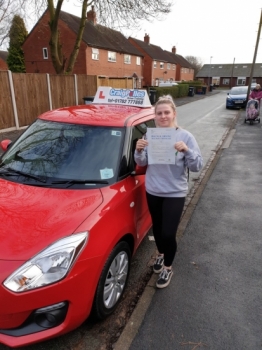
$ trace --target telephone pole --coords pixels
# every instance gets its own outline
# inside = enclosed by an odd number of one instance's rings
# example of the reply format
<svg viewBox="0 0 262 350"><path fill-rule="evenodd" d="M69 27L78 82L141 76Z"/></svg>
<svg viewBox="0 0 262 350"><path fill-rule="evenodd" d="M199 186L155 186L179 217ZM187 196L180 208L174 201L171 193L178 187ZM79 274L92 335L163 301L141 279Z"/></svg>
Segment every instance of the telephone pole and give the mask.
<svg viewBox="0 0 262 350"><path fill-rule="evenodd" d="M260 19L258 31L256 43L254 54L253 61L251 69L249 82L248 86L247 97L248 98L250 91L250 89L253 77L255 63L256 61L257 52L260 38L261 27L262 23L262 11L261 9L261 14Z"/></svg>
<svg viewBox="0 0 262 350"><path fill-rule="evenodd" d="M232 85L233 73L234 69L235 57L234 58L232 68L231 75L230 84L230 88L232 88L233 84Z"/></svg>

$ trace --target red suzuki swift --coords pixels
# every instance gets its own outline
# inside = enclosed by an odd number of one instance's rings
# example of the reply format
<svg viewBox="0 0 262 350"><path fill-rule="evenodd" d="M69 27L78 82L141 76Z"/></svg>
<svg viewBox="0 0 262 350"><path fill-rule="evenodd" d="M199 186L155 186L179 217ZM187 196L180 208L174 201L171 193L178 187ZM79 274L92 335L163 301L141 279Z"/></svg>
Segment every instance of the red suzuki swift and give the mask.
<svg viewBox="0 0 262 350"><path fill-rule="evenodd" d="M100 87L92 104L58 109L44 113L25 131L15 143L1 142L4 153L1 158L0 171L0 282L0 343L14 347L21 346L48 339L65 333L79 326L92 313L101 319L111 314L118 304L127 283L131 258L151 226L151 220L147 209L144 185L144 175L138 175L133 157L136 141L146 133L147 127L154 127L154 111L145 90L125 90Z"/></svg>

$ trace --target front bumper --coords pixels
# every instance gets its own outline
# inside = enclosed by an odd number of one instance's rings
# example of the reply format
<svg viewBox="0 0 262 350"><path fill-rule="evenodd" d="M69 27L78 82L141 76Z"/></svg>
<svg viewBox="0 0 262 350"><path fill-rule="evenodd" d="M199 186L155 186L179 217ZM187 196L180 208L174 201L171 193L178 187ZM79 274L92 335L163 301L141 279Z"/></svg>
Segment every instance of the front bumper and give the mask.
<svg viewBox="0 0 262 350"><path fill-rule="evenodd" d="M248 100L242 99L227 99L226 104L227 107L234 108L242 108L246 107L247 101Z"/></svg>
<svg viewBox="0 0 262 350"><path fill-rule="evenodd" d="M69 274L64 280L49 286L22 293L14 293L6 289L1 282L0 289L0 298L1 302L0 315L0 342L11 347L16 347L28 345L54 337L68 332L76 328L83 323L85 319L89 316L92 306L94 294L96 289L99 263L98 258L77 262ZM2 282L14 269L9 263L0 261L0 276ZM2 271L9 271L3 280Z"/></svg>

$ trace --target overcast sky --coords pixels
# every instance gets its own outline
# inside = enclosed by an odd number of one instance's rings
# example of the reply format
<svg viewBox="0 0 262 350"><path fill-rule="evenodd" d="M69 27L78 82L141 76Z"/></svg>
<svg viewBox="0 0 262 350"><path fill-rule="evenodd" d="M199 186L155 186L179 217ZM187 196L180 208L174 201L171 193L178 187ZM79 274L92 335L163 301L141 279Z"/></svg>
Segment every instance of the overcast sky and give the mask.
<svg viewBox="0 0 262 350"><path fill-rule="evenodd" d="M173 45L177 47L177 53L185 57L189 55L198 57L203 64L209 64L212 55L211 63L232 63L235 57L235 63L252 63L253 61L258 32L262 6L262 0L173 0L172 12L162 21L156 21L152 23L145 22L141 24L141 28L140 32L123 32L124 35L135 37L140 40L143 40L145 32L149 34L151 43L159 46L166 50L171 51ZM69 0L64 2L62 9L63 10L81 17L81 7L73 5L77 1ZM256 59L256 63L262 63L262 44L260 38Z"/></svg>

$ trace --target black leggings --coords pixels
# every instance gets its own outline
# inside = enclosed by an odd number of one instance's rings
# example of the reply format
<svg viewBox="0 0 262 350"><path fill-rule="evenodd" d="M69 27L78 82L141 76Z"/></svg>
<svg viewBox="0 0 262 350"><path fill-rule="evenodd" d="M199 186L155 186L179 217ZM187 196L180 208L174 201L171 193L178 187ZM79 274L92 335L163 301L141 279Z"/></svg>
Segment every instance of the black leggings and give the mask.
<svg viewBox="0 0 262 350"><path fill-rule="evenodd" d="M172 265L177 250L176 235L177 230L182 213L185 201L185 197L160 197L156 196L146 193L149 211L151 215L153 227L152 227L156 245L159 253L164 255L164 265L168 267Z"/></svg>

